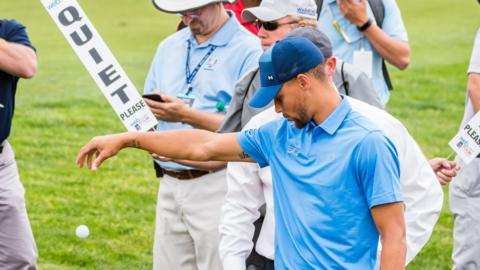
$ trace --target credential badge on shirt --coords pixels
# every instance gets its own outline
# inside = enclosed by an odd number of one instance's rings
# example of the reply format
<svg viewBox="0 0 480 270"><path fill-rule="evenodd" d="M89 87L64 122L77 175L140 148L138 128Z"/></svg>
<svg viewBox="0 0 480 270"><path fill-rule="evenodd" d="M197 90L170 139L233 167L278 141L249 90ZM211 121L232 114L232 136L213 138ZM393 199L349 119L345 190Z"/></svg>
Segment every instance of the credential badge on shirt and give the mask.
<svg viewBox="0 0 480 270"><path fill-rule="evenodd" d="M353 65L357 67L360 71L364 72L369 78L372 78L373 60L373 55L371 51L359 50L355 51L354 50L353 59Z"/></svg>
<svg viewBox="0 0 480 270"><path fill-rule="evenodd" d="M191 94L186 95L186 94L181 93L177 95L177 98L181 100L187 105L191 108L195 100L195 96Z"/></svg>

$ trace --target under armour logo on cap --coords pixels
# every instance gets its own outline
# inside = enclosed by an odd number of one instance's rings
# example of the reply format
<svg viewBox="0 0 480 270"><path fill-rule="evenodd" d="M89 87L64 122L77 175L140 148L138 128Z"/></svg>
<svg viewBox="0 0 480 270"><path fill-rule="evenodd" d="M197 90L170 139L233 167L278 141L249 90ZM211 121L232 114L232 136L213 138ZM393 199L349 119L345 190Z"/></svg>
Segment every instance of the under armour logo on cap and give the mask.
<svg viewBox="0 0 480 270"><path fill-rule="evenodd" d="M271 75L269 75L268 78L269 81L273 81L273 76Z"/></svg>

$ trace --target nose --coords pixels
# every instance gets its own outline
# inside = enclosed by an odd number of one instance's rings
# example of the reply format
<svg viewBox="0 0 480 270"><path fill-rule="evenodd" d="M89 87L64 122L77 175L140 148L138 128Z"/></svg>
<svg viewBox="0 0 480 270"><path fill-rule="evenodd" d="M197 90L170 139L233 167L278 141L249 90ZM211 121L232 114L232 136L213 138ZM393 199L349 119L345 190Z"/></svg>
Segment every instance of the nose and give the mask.
<svg viewBox="0 0 480 270"><path fill-rule="evenodd" d="M258 31L257 34L257 35L260 39L265 38L269 35L267 35L268 31L265 30L263 26L261 26Z"/></svg>

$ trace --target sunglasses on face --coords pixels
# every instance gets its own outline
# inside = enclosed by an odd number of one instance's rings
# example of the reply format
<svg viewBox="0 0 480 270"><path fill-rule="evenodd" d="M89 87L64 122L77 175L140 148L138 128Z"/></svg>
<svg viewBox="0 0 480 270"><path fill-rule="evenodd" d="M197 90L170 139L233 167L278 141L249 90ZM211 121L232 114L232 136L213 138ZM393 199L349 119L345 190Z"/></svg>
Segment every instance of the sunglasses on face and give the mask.
<svg viewBox="0 0 480 270"><path fill-rule="evenodd" d="M265 30L270 31L274 31L280 27L280 26L285 25L291 24L295 24L299 21L294 21L283 23L279 23L276 21L262 21L257 19L256 22L256 24L258 28L259 29L263 27Z"/></svg>

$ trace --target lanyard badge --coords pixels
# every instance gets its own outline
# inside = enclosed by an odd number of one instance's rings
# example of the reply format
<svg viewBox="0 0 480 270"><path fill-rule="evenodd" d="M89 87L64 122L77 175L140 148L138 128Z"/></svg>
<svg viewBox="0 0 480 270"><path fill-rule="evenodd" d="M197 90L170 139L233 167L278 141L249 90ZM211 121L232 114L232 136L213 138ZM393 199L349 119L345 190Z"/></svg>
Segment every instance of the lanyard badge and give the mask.
<svg viewBox="0 0 480 270"><path fill-rule="evenodd" d="M373 64L373 53L370 51L366 51L362 48L363 49L354 51L353 56L353 65L366 74L370 79L372 78Z"/></svg>
<svg viewBox="0 0 480 270"><path fill-rule="evenodd" d="M193 80L197 74L201 67L210 56L217 47L217 46L213 45L210 45L210 49L209 50L204 56L194 69L190 73L190 55L192 47L192 42L189 40L187 40L188 44L187 49L187 53L185 69L185 75L187 87L187 90L185 94L180 94L176 97L184 101L186 105L192 106L195 99L195 96L192 94L193 88L192 84Z"/></svg>
<svg viewBox="0 0 480 270"><path fill-rule="evenodd" d="M341 27L335 19L333 15L333 13L328 3L327 5L327 11L329 14L333 22L332 23L332 24L338 33L340 34L347 44L350 44L351 42L350 38L348 36L344 30Z"/></svg>
<svg viewBox="0 0 480 270"><path fill-rule="evenodd" d="M179 93L177 96L177 98L181 100L187 105L191 108L195 100L195 96L192 94L191 93L187 94Z"/></svg>

